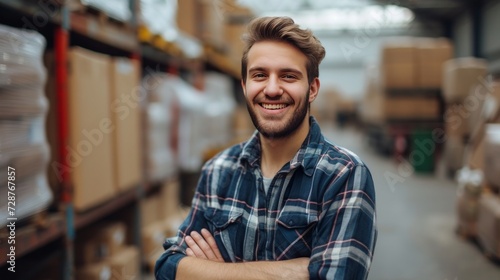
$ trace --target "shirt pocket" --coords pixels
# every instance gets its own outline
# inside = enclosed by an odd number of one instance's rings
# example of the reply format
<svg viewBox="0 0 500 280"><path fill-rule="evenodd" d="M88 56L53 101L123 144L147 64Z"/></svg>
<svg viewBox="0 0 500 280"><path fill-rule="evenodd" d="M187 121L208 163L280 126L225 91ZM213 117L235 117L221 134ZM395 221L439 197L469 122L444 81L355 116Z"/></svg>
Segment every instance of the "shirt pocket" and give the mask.
<svg viewBox="0 0 500 280"><path fill-rule="evenodd" d="M232 210L214 209L207 209L204 215L210 227L210 231L212 232L218 247L226 261L230 260L234 262L242 255L243 240L240 238L245 235L245 226L242 220L243 211L239 209Z"/></svg>
<svg viewBox="0 0 500 280"><path fill-rule="evenodd" d="M275 238L274 254L276 260L282 260L303 257L310 257L312 248L312 238L318 219L317 215L314 213L298 212L291 212L284 209L280 214L277 220L277 226Z"/></svg>

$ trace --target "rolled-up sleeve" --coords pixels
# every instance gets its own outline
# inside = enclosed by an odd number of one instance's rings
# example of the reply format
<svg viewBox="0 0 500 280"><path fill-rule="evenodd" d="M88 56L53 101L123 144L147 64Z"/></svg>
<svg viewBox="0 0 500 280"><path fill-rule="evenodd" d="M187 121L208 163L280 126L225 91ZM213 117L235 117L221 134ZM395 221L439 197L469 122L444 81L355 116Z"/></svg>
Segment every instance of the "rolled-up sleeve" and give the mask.
<svg viewBox="0 0 500 280"><path fill-rule="evenodd" d="M309 267L310 279L347 279L351 280L366 279L370 268L377 237L375 202L375 192L372 177L366 165L358 165L333 180L326 190L322 204L322 213L319 219Z"/></svg>

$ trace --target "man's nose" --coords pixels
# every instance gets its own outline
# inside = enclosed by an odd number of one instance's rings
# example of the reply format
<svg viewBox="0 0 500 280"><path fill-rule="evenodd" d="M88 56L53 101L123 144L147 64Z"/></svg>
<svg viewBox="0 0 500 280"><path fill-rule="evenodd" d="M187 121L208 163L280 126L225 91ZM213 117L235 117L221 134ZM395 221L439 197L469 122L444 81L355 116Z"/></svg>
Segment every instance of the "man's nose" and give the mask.
<svg viewBox="0 0 500 280"><path fill-rule="evenodd" d="M283 90L281 87L279 82L277 78L273 77L270 77L266 86L264 90L264 93L268 96L272 97L279 96L282 94L283 94Z"/></svg>

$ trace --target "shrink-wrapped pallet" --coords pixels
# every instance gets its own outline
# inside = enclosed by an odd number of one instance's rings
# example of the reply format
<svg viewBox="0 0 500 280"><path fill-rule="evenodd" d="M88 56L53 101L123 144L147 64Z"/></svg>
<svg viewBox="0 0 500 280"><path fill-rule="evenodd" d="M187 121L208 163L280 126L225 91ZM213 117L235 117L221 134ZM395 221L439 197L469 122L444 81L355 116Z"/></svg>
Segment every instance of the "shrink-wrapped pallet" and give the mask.
<svg viewBox="0 0 500 280"><path fill-rule="evenodd" d="M5 198L0 203L0 225L4 225L7 221L7 217L12 218L23 219L39 212L47 208L53 199L53 194L48 184L45 171L47 167L49 151L45 134L45 120L48 109L48 101L45 96L44 88L47 76L47 72L42 61L42 56L45 48L46 42L43 36L36 32L0 25L0 167L2 171L0 178L0 197Z"/></svg>

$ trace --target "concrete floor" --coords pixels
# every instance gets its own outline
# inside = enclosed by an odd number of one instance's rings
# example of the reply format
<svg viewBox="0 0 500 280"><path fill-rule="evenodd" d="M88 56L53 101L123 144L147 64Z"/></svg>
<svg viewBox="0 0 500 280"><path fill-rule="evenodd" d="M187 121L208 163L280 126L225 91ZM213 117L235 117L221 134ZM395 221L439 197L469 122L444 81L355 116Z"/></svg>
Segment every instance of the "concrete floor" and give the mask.
<svg viewBox="0 0 500 280"><path fill-rule="evenodd" d="M403 166L398 166L395 160L377 155L364 141L363 134L353 128L341 129L323 124L322 129L326 137L335 143L351 150L356 153L363 159L370 169L376 186L377 212L379 234L369 280L463 280L467 279L480 280L500 279L500 266L487 259L476 244L463 239L455 234L456 225L455 206L456 186L453 180L449 179L437 168L436 174L425 175L408 172Z"/></svg>
<svg viewBox="0 0 500 280"><path fill-rule="evenodd" d="M340 129L328 124L321 124L324 135L335 143L351 150L356 153L363 159L370 169L376 186L377 204L377 213L379 234L369 280L493 280L500 279L500 265L495 264L484 256L477 245L458 236L455 232L456 225L455 206L456 187L453 181L447 178L438 170L432 175L411 174L402 166L398 166L392 159L379 156L366 144L362 133L352 128ZM147 275L144 279L154 279L153 275Z"/></svg>

